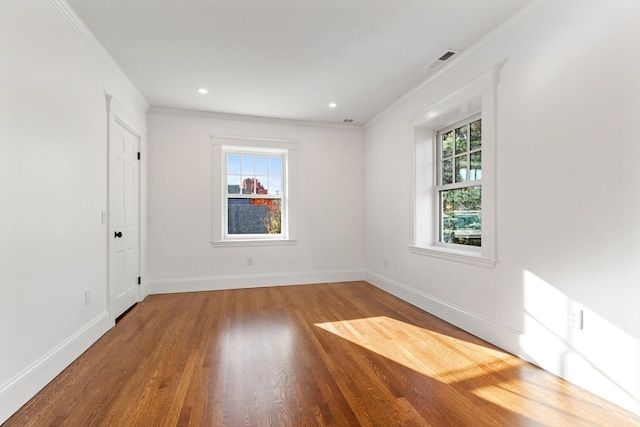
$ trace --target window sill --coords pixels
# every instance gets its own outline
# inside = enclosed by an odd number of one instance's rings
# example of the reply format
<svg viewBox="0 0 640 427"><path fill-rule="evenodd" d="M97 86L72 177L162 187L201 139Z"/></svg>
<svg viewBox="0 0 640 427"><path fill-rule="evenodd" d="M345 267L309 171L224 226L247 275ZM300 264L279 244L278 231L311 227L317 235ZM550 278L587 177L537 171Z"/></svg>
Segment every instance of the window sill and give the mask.
<svg viewBox="0 0 640 427"><path fill-rule="evenodd" d="M479 253L468 251L452 249L434 246L423 247L409 246L410 252L414 254L428 256L441 259L469 264L472 265L488 268L494 268L496 260L494 259L484 257Z"/></svg>
<svg viewBox="0 0 640 427"><path fill-rule="evenodd" d="M217 247L238 247L261 246L278 246L295 245L298 241L295 239L274 239L254 240L250 240L233 240L211 241L212 246Z"/></svg>

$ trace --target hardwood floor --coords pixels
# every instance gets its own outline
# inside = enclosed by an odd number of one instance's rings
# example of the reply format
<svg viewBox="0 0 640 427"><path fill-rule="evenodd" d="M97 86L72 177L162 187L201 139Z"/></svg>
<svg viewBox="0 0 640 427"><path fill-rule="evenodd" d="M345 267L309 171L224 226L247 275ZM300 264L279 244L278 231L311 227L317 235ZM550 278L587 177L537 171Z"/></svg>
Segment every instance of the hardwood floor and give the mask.
<svg viewBox="0 0 640 427"><path fill-rule="evenodd" d="M639 418L363 282L343 283L149 296L129 313L119 323L3 425L7 426L474 426L639 426Z"/></svg>

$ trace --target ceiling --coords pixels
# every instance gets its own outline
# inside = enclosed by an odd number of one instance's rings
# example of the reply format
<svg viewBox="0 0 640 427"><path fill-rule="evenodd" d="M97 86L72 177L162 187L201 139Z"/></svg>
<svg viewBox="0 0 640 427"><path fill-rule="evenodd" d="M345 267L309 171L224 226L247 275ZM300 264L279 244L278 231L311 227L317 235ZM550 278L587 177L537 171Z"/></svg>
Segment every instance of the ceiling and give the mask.
<svg viewBox="0 0 640 427"><path fill-rule="evenodd" d="M342 123L344 119L352 119L356 125L365 123L435 72L429 66L450 49L464 51L524 6L529 0L292 0L286 1L264 0L67 0L72 7L151 105L165 107L322 122ZM204 96L197 91L205 87L209 92Z"/></svg>

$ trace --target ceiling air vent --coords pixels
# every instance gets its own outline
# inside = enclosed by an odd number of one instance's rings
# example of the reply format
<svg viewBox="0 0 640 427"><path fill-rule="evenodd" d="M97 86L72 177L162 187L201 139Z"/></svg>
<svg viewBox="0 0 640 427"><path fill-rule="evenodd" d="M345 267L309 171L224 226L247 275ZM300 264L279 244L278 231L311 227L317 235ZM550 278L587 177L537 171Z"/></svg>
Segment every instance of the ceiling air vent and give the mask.
<svg viewBox="0 0 640 427"><path fill-rule="evenodd" d="M439 58L437 59L440 61L445 61L449 59L451 57L457 53L453 51L447 51L446 53Z"/></svg>
<svg viewBox="0 0 640 427"><path fill-rule="evenodd" d="M452 57L457 54L459 53L459 50L449 49L442 55L436 60L430 64L426 67L429 70L434 70L440 67L441 66Z"/></svg>

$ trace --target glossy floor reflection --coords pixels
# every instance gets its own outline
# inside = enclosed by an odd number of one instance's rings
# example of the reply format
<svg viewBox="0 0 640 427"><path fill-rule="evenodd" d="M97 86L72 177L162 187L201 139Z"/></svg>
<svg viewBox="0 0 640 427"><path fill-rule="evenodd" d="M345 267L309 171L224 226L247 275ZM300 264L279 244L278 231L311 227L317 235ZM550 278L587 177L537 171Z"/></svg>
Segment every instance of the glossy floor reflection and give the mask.
<svg viewBox="0 0 640 427"><path fill-rule="evenodd" d="M4 424L8 426L397 426L638 426L639 418L511 355L364 282L356 282L148 296L119 323Z"/></svg>

